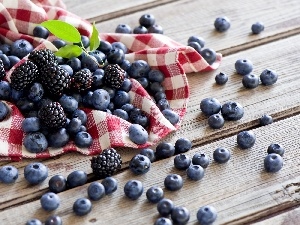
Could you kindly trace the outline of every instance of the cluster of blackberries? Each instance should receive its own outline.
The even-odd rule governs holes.
[[[133,29],[127,24],[120,24],[116,27],[115,32],[117,33],[132,34],[139,34],[154,33],[163,34],[163,29],[160,25],[156,24],[155,18],[154,15],[150,14],[143,14],[139,19],[139,25],[133,28]]]

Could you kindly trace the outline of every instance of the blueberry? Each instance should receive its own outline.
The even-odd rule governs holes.
[[[125,58],[125,54],[123,50],[119,48],[112,48],[107,54],[107,62],[110,64],[121,64]]]
[[[0,101],[0,122],[4,120],[9,114],[9,109],[8,107],[4,102]]]
[[[151,187],[146,191],[146,196],[149,202],[153,203],[157,203],[161,200],[163,199],[164,195],[163,189],[159,187],[155,186]]]
[[[159,101],[163,99],[166,99],[167,98],[165,92],[164,92],[158,91],[160,92],[156,92],[154,95],[154,98],[156,102],[158,102],[159,105]],[[167,100],[168,106],[169,109],[170,107],[169,102]]]
[[[44,27],[40,25],[38,25],[34,27],[33,32],[33,36],[35,37],[44,38],[42,39],[47,39],[49,35],[49,31]]]
[[[11,89],[10,84],[6,81],[2,80],[1,82],[0,80],[0,100],[9,100],[11,95]]]
[[[48,148],[48,142],[44,134],[40,132],[33,132],[31,133],[27,133],[24,138],[23,143],[27,151],[31,152],[32,153],[40,153],[44,151]]]
[[[202,167],[199,165],[190,165],[186,171],[187,172],[187,176],[189,179],[197,181],[202,179],[204,176],[204,171],[203,167]]]
[[[59,48],[66,46],[66,42],[60,39],[56,39],[52,41],[52,43],[57,49],[61,49]]]
[[[140,77],[140,78],[135,79],[141,84],[144,89],[146,89],[148,87],[149,83],[149,82],[148,78],[144,77]]]
[[[78,133],[80,130],[82,124],[80,119],[75,117],[76,118],[72,118],[66,127],[68,133],[72,135]]]
[[[251,61],[247,59],[240,59],[235,62],[235,68],[237,73],[241,75],[246,75],[251,73],[253,69],[253,65]]]
[[[45,225],[61,225],[63,224],[62,221],[61,217],[60,217],[57,215],[52,215],[48,217],[45,222]]]
[[[43,194],[40,200],[41,205],[44,210],[48,211],[52,211],[58,208],[60,204],[60,200],[59,196],[52,192],[48,192],[48,193]]]
[[[130,97],[128,93],[128,92],[120,90],[118,90],[115,94],[115,96],[113,100],[114,103],[116,108],[120,108],[123,105],[130,102]]]
[[[223,17],[219,17],[215,19],[214,24],[215,29],[219,32],[223,32],[227,31],[230,27],[231,23],[230,25],[230,20],[225,16]]]
[[[103,80],[103,76],[104,78],[103,74],[96,74],[94,73],[92,77],[92,86],[94,89],[98,89],[102,87],[104,83]]]
[[[88,36],[82,35],[81,36],[81,43],[82,43],[84,48],[88,48],[90,45],[90,40]]]
[[[100,43],[99,47],[96,49],[104,53],[105,54],[107,54],[112,48],[111,44],[107,41],[101,40]]]
[[[155,161],[155,152],[150,148],[143,148],[140,152],[140,154],[148,157],[151,163]]]
[[[39,131],[41,127],[40,119],[37,117],[27,117],[29,118],[25,118],[22,122],[22,130],[27,133]]]
[[[33,185],[38,184],[44,181],[48,176],[48,168],[43,164],[38,162],[34,162],[29,164],[24,168],[24,176],[27,181],[31,184]]]
[[[137,154],[131,159],[129,163],[129,167],[130,169],[133,173],[138,175],[147,173],[150,169],[151,164],[150,159],[146,156],[139,154]]]
[[[4,67],[5,70],[9,70],[11,67],[10,61],[7,55],[5,54],[0,54],[0,59],[2,60]]]
[[[130,77],[132,78],[136,78],[147,77],[151,69],[148,63],[144,60],[137,60],[133,62],[132,62],[130,66],[127,71]]]
[[[111,100],[115,97],[116,93],[116,89],[108,86],[102,86],[102,89],[106,90],[109,94]]]
[[[202,100],[201,100],[200,104],[200,108],[204,115],[208,116],[219,113],[221,109],[221,105],[219,101],[215,98],[206,98]]]
[[[11,45],[9,44],[4,44],[6,43],[0,45],[0,51],[2,51],[2,53],[6,55],[10,55],[11,53]]]
[[[70,137],[66,129],[67,128],[60,128],[60,129],[49,133],[47,136],[48,144],[49,146],[55,148],[59,148],[65,146],[69,141]]]
[[[98,182],[92,182],[88,187],[87,192],[90,199],[94,201],[97,201],[104,197],[105,193],[105,189],[103,185],[104,184],[102,184]]]
[[[169,219],[164,217],[160,217],[155,221],[154,225],[173,225],[172,221]]]
[[[144,34],[148,33],[148,32],[147,28],[141,25],[134,27],[133,31],[131,32],[134,34]]]
[[[16,167],[9,165],[7,165],[0,168],[0,181],[7,184],[12,183],[13,183],[17,180],[18,176],[18,171]]]
[[[16,103],[16,104],[19,110],[23,113],[24,113],[36,110],[34,102],[31,101],[27,98],[23,98],[19,99]]]
[[[209,164],[209,160],[208,156],[203,153],[195,153],[192,158],[192,164],[197,165],[199,165],[204,168],[207,168]]]
[[[31,43],[24,39],[19,39],[12,43],[11,48],[11,54],[16,56],[21,59],[31,52],[33,51],[33,47]]]
[[[26,224],[27,225],[42,225],[42,222],[40,220],[36,219],[31,219],[27,221]]]
[[[76,58],[77,57],[73,57],[69,59],[66,63],[68,65],[72,68],[73,72],[73,73],[79,71],[81,68],[81,63],[80,59]]]
[[[175,168],[176,168],[180,170],[185,170],[190,166],[191,162],[191,161],[190,157],[184,154],[179,154],[174,157],[174,164]]]
[[[212,206],[207,205],[202,207],[197,211],[197,218],[198,222],[202,225],[212,225],[215,221],[217,218],[217,213],[216,209]]]
[[[187,42],[189,43],[190,42],[197,42],[201,47],[202,49],[205,45],[205,41],[202,37],[194,36],[195,35],[189,37]]]
[[[157,209],[160,215],[164,217],[166,217],[170,215],[174,207],[175,207],[173,202],[170,199],[164,198],[163,199],[159,201],[157,205]]]
[[[141,125],[137,124],[131,124],[129,128],[129,139],[136,144],[140,145],[145,144],[148,140],[148,134],[147,132]]]
[[[90,200],[86,198],[80,198],[76,200],[73,205],[73,210],[76,215],[81,216],[87,215],[90,211],[91,213],[92,205],[92,204]]]
[[[138,108],[133,108],[131,111],[130,109],[129,118],[132,123],[138,124],[145,128],[148,126],[149,122],[148,118],[142,110]]]
[[[121,118],[127,121],[129,120],[129,118],[128,114],[125,110],[121,109],[115,109],[112,113],[112,114]]]
[[[110,97],[108,92],[106,90],[102,89],[98,89],[94,91],[92,95],[92,103],[95,109],[102,110],[102,111],[106,110],[107,107],[110,101]]]
[[[131,180],[127,181],[124,187],[124,190],[125,196],[129,198],[130,199],[135,200],[139,198],[142,194],[144,189],[143,186],[142,182],[138,180]]]
[[[122,63],[121,62],[120,66],[126,73],[125,74],[125,78],[129,78],[128,77],[127,71],[131,64],[131,62],[129,60],[125,59],[124,59]]]
[[[84,171],[78,170],[76,170],[72,172],[67,176],[67,187],[72,188],[83,185],[87,182],[87,175]]]
[[[44,89],[41,83],[36,82],[34,83],[30,86],[30,87],[28,91],[29,92],[28,95],[28,99],[34,102],[36,102],[40,101],[43,97],[44,93]]]
[[[84,53],[83,52],[81,60],[81,64],[82,68],[86,68],[90,70],[92,72],[93,72],[98,69],[98,62],[95,56],[91,55],[87,55]]]
[[[148,72],[148,77],[149,81],[154,82],[162,83],[163,82],[165,77],[163,73],[160,70],[152,69]]]
[[[90,52],[87,54],[94,56],[96,59],[98,63],[98,64],[103,65],[106,59],[106,55],[102,52],[98,50],[95,50]],[[98,69],[99,71],[99,68],[94,71],[93,72],[97,71]]]
[[[156,156],[159,160],[160,159],[168,158],[174,155],[175,151],[175,147],[171,143],[163,141],[164,142],[160,142],[156,147]]]
[[[118,187],[118,183],[116,179],[112,177],[107,177],[103,179],[101,183],[104,186],[105,190],[105,194],[108,195],[109,195],[116,191]]]
[[[164,92],[165,90],[161,83],[159,82],[151,82],[149,86],[149,91],[154,95],[158,92]]]
[[[63,69],[71,76],[73,76],[74,72],[71,66],[67,64],[62,64],[60,65],[62,69]]]
[[[277,82],[278,78],[278,73],[277,75],[276,71],[268,69],[265,69],[260,75],[260,79],[262,84],[266,86],[271,85],[272,85]]]
[[[24,97],[24,90],[20,90],[20,91],[13,88],[11,88],[11,99],[14,103],[15,102]]]
[[[264,29],[264,27],[263,23],[259,22],[257,22],[253,24],[252,23],[251,30],[253,34],[257,34],[261,33]]]
[[[213,156],[214,160],[218,163],[224,163],[228,162],[231,156],[231,155],[230,151],[223,147],[220,147],[214,150],[216,151],[213,152]]]
[[[139,19],[139,23],[142,27],[143,26],[147,28],[150,27],[150,26],[155,24],[155,19],[154,15],[150,14],[143,14]]]
[[[279,171],[283,166],[283,161],[282,157],[278,154],[274,153],[271,153],[267,155],[264,160],[264,167],[267,172],[269,172],[274,173]]]
[[[164,180],[164,184],[165,188],[171,191],[176,191],[182,188],[183,186],[183,180],[181,176],[177,174],[169,174],[169,176],[168,174]]]
[[[75,109],[77,110],[73,111],[72,116],[74,119],[75,117],[80,119],[82,124],[85,125],[87,121],[87,114],[81,109]]]
[[[176,154],[183,153],[187,152],[188,151],[192,148],[192,142],[188,139],[183,137],[178,139],[177,139],[175,143],[175,152]]]
[[[200,54],[206,61],[209,65],[212,65],[216,60],[216,53],[213,49],[209,48],[204,48],[206,49],[202,49],[200,53]]]
[[[264,126],[269,124],[273,123],[273,119],[270,115],[264,114],[259,120],[260,125]]]
[[[152,33],[163,34],[163,29],[160,25],[156,24],[152,25],[147,28],[148,33]]]
[[[256,137],[253,131],[243,131],[239,133],[238,132],[237,139],[237,143],[240,148],[243,149],[251,148],[255,143],[256,139]]]
[[[178,225],[183,225],[187,224],[190,218],[190,213],[186,207],[178,206],[176,207],[174,207],[171,213],[171,217],[173,222]]]
[[[175,125],[179,122],[179,118],[180,119],[178,114],[174,111],[170,109],[166,108],[167,109],[162,110],[162,113],[167,120],[173,125]]]
[[[122,105],[121,109],[123,109],[125,111],[129,114],[131,111],[131,110],[135,108],[132,104],[128,103],[127,103],[123,105]]]
[[[82,98],[82,102],[84,106],[89,107],[94,107],[93,104],[93,92],[91,91],[89,91],[83,95]],[[97,94],[97,99],[100,100],[101,96],[100,94],[101,92]],[[106,103],[104,103],[108,105],[110,103],[108,102]],[[98,104],[97,101],[96,103]],[[103,100],[105,100],[104,98]],[[102,107],[104,107],[103,105]]]
[[[253,74],[248,74],[244,75],[242,79],[242,83],[245,88],[251,89],[256,88],[259,84],[259,77]]]
[[[211,128],[215,129],[219,129],[223,127],[225,122],[225,121],[222,115],[218,113],[219,114],[214,114],[210,116],[209,116],[208,120],[208,124]]]
[[[158,104],[156,104],[160,111],[162,111],[166,109],[170,109],[170,105],[168,100],[164,98],[160,99],[157,103]],[[157,93],[159,93],[158,91]]]
[[[190,42],[186,45],[192,47],[194,49],[200,54],[201,54],[201,45],[197,42]]]
[[[222,115],[225,120],[231,121],[235,121],[239,120],[243,117],[244,113],[244,110],[242,106],[238,103],[233,101],[229,101],[222,105],[221,112]]]
[[[115,48],[119,48],[119,49],[123,50],[124,54],[126,54],[128,50],[126,46],[126,45],[121,42],[114,42],[111,44],[113,49]]]
[[[268,154],[275,153],[281,156],[283,156],[283,155],[285,151],[283,147],[279,144],[275,143],[272,143],[272,144],[268,146],[267,152]]]
[[[10,56],[7,56],[10,62],[10,67],[12,67],[17,64],[20,60],[20,58],[16,56],[12,55],[8,55]]]
[[[215,76],[215,78],[216,84],[221,85],[225,85],[223,84],[227,83],[228,79],[228,75],[225,73],[221,72]]]
[[[67,188],[67,182],[64,176],[60,175],[55,175],[51,177],[48,182],[49,190],[54,193],[59,193],[65,191]]]

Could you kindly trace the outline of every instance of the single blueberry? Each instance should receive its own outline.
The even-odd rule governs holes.
[[[141,125],[142,127],[146,128],[148,126],[149,122],[148,118],[142,110],[138,108],[132,108],[134,109],[130,110],[129,117],[130,122]]]
[[[149,64],[144,60],[137,60],[133,62],[132,62],[129,68],[128,69],[128,73],[131,78],[136,78],[147,77],[151,69]]]
[[[45,225],[61,225],[63,224],[62,221],[61,217],[60,217],[57,215],[50,215],[45,221]]]
[[[230,121],[235,121],[239,120],[243,117],[244,113],[244,110],[242,106],[238,103],[233,101],[230,101],[223,104],[221,109],[221,113],[224,119]]]
[[[0,100],[9,100],[11,95],[11,90],[10,83],[9,83],[6,81],[2,80],[1,82],[0,80]]]
[[[66,127],[68,133],[71,135],[77,134],[80,130],[80,128],[82,124],[80,119],[76,117],[75,117],[73,118],[72,118]]]
[[[168,142],[162,141],[164,142],[160,142],[156,147],[156,150],[155,155],[156,153],[156,158],[161,159],[168,158],[174,155],[175,153],[175,146]]]
[[[131,110],[135,108],[132,104],[128,103],[127,103],[123,105],[122,105],[121,109],[123,109],[125,111],[129,114],[131,111]]]
[[[68,65],[72,68],[73,72],[73,73],[79,71],[81,68],[81,63],[80,59],[76,58],[77,57],[73,57],[69,59],[66,63]]]
[[[131,32],[134,34],[144,34],[148,33],[148,32],[147,28],[141,25],[134,27],[133,31]]]
[[[150,14],[143,14],[139,19],[139,23],[140,25],[145,27],[148,28],[150,26],[155,24],[155,19],[154,15]]]
[[[10,111],[8,107],[4,102],[0,101],[0,122],[4,120],[9,114],[9,110]]]
[[[150,33],[163,34],[163,29],[160,25],[156,24],[152,25],[147,28],[148,33]]]
[[[11,100],[14,102],[16,102],[20,99],[25,97],[24,94],[24,90],[17,90],[13,88],[11,88]]]
[[[264,160],[264,167],[267,172],[269,172],[274,173],[279,171],[283,166],[283,161],[282,157],[278,154],[274,153],[271,153],[267,155]]]
[[[141,150],[140,153],[140,154],[148,157],[151,163],[155,161],[155,159],[156,159],[154,150],[149,148],[145,148]]]
[[[273,123],[273,119],[272,116],[265,114],[259,119],[260,126],[261,125],[263,126]]]
[[[251,30],[253,34],[257,34],[261,33],[264,29],[264,27],[263,23],[259,22],[257,22],[253,24],[252,23]]]
[[[190,214],[189,210],[185,207],[179,206],[175,207],[174,207],[171,213],[171,218],[174,223],[174,224],[183,225],[187,224],[190,218]]]
[[[158,104],[156,104],[160,111],[162,111],[166,109],[170,109],[170,105],[168,100],[165,98],[160,99],[157,103]],[[158,91],[156,94],[159,93]]]
[[[127,121],[129,120],[129,118],[128,114],[125,110],[121,109],[115,109],[112,113],[112,114],[121,118]]]
[[[214,150],[216,151],[213,152],[213,156],[214,160],[218,163],[224,163],[228,162],[231,157],[231,154],[229,150],[223,147],[220,147]]]
[[[178,114],[174,111],[170,109],[166,108],[167,109],[162,110],[162,113],[167,120],[173,125],[175,125],[179,122],[179,118],[180,119]]]
[[[192,143],[189,139],[182,137],[178,139],[177,139],[175,143],[175,153],[178,154],[180,153],[184,153],[188,151],[192,148]]]
[[[2,166],[0,169],[0,181],[7,184],[12,183],[13,183],[17,180],[18,176],[18,170],[15,166],[7,165],[6,166]]]
[[[7,55],[5,54],[0,54],[0,59],[2,60],[3,64],[5,70],[9,70],[11,68],[11,64],[9,59]]]
[[[19,110],[23,113],[24,113],[36,110],[36,108],[34,102],[30,100],[27,98],[23,98],[19,99],[16,103],[16,104]]]
[[[11,45],[9,44],[3,43],[5,44],[1,44],[0,47],[0,51],[2,51],[2,53],[6,55],[10,55],[11,53]]]
[[[124,61],[125,57],[125,55],[124,51],[120,48],[112,48],[107,54],[107,62],[110,64],[120,64]]]
[[[203,113],[208,117],[211,115],[219,113],[221,109],[221,105],[219,101],[215,98],[204,98],[200,103],[200,108]]]
[[[210,48],[205,48],[201,50],[200,54],[206,61],[209,65],[212,65],[216,60],[216,54],[215,50],[214,50]]]
[[[124,190],[125,196],[129,198],[130,199],[135,200],[139,198],[142,194],[144,190],[142,182],[138,180],[130,180],[128,181],[127,181],[124,187]]]
[[[219,32],[223,32],[227,31],[230,27],[231,23],[230,25],[230,20],[225,16],[223,17],[219,17],[215,19],[214,24],[215,29]]]
[[[87,121],[87,114],[81,109],[75,109],[77,110],[73,111],[72,116],[72,118],[76,118],[75,117],[80,119],[82,124],[85,125]]]
[[[168,217],[171,213],[174,207],[175,207],[173,201],[169,200],[171,199],[164,198],[163,199],[159,201],[157,205],[157,209],[160,215],[164,217]]]
[[[33,51],[33,45],[31,43],[24,39],[19,39],[12,43],[11,48],[11,54],[16,56],[21,59],[31,52]]]
[[[189,46],[196,50],[200,55],[201,53],[201,45],[197,42],[188,42],[187,46]]]
[[[48,176],[48,168],[43,164],[38,162],[34,162],[29,164],[24,168],[24,176],[27,181],[31,184],[33,185],[38,184],[44,181]]]
[[[138,175],[147,173],[150,169],[151,165],[150,159],[146,156],[139,154],[137,154],[130,160],[129,165],[130,170],[135,174]]]
[[[98,64],[103,65],[104,65],[104,63],[106,60],[106,55],[102,52],[98,50],[95,50],[90,52],[87,54],[94,56],[96,59],[98,63]],[[93,72],[93,73],[98,70],[99,70],[99,68],[94,71]]]
[[[22,120],[22,126],[21,124],[22,130],[26,133],[35,132],[40,130],[41,129],[41,125],[40,120],[38,117],[27,117],[29,118],[24,118],[23,122]]]
[[[44,134],[40,132],[33,132],[31,133],[27,133],[24,138],[23,143],[27,151],[31,152],[32,153],[40,153],[44,151],[48,148],[48,142]]]
[[[256,137],[253,131],[243,131],[239,133],[238,132],[237,139],[237,143],[240,148],[243,149],[251,148],[255,143],[256,139]]]
[[[55,175],[51,177],[48,182],[49,190],[54,193],[59,193],[65,191],[67,188],[67,182],[64,176],[60,175]]]
[[[107,41],[103,40],[101,40],[100,43],[99,47],[96,49],[104,53],[105,54],[107,54],[112,48],[111,44]]]
[[[207,155],[203,153],[195,153],[192,158],[192,164],[197,165],[199,165],[204,168],[207,168],[209,164],[209,159]]]
[[[199,165],[190,165],[186,171],[187,175],[187,176],[189,179],[197,181],[202,179],[204,176],[204,171],[203,167],[202,167]]]
[[[94,89],[98,89],[102,87],[104,83],[103,74],[95,74],[95,71],[92,77],[92,86]],[[97,70],[99,70],[98,68]]]
[[[237,73],[241,75],[246,75],[251,73],[253,69],[253,65],[251,61],[247,59],[240,59],[235,62],[235,68]]]
[[[72,172],[67,176],[67,186],[68,188],[72,188],[83,185],[87,182],[87,175],[84,171],[78,170],[76,170]]]
[[[165,188],[171,191],[176,191],[182,188],[183,186],[183,180],[181,176],[177,174],[170,174],[166,176],[164,180],[164,184]]]
[[[197,211],[197,218],[198,222],[202,225],[212,225],[215,221],[217,218],[217,213],[216,209],[213,206],[207,205],[202,207]]]
[[[148,133],[141,125],[137,124],[131,124],[129,128],[129,139],[136,144],[140,145],[145,144],[148,140]]]
[[[12,55],[9,55],[7,56],[10,62],[10,67],[12,67],[17,64],[20,60],[20,58],[16,56]]]
[[[69,133],[67,132],[66,128],[60,128],[60,129],[49,133],[47,136],[48,143],[49,147],[58,148],[65,146],[69,141],[70,137]]]
[[[103,184],[100,183],[95,181],[95,182],[90,183],[90,185],[88,187],[87,191],[89,198],[93,201],[97,201],[104,197],[105,193],[105,189],[103,185]]]
[[[42,225],[42,222],[40,220],[36,219],[31,219],[27,221],[26,224],[27,225]]]
[[[202,49],[205,45],[205,40],[201,37],[192,35],[192,36],[189,37],[187,43],[192,42],[197,42],[201,47]]]
[[[156,102],[158,102],[159,105],[159,101],[163,99],[166,99],[167,98],[165,92],[164,92],[159,91],[158,93],[157,91],[154,95],[154,98]],[[170,108],[169,101],[168,103],[168,107]]]
[[[265,69],[260,75],[260,79],[262,84],[266,86],[271,85],[272,85],[277,82],[278,78],[278,73],[277,75],[276,71],[268,69]]]
[[[175,168],[176,168],[180,170],[186,170],[191,164],[191,160],[189,156],[181,153],[181,154],[175,156],[174,159],[174,164]]]
[[[44,27],[40,25],[38,25],[34,27],[33,32],[33,36],[35,37],[44,38],[42,39],[47,39],[49,35],[49,33],[48,29],[47,29]]]
[[[149,202],[153,203],[157,203],[161,200],[163,199],[164,195],[163,189],[159,187],[155,186],[151,187],[146,191],[146,196]]]
[[[118,183],[116,179],[112,177],[107,177],[103,179],[101,183],[104,186],[105,190],[105,194],[108,195],[109,195],[116,191],[118,187]]]
[[[90,41],[89,37],[85,35],[81,35],[81,43],[82,43],[84,48],[88,48],[90,45]]]
[[[214,114],[210,116],[209,116],[208,120],[208,124],[211,128],[215,129],[219,129],[223,127],[225,122],[225,121],[222,115],[218,113],[219,114]]]
[[[102,89],[98,89],[93,92],[91,100],[94,107],[96,109],[104,111],[107,107],[110,101],[110,97],[108,92],[106,90]]]
[[[149,82],[148,78],[144,77],[140,77],[135,79],[141,84],[144,89],[146,89],[148,87],[149,83]]]
[[[276,143],[273,143],[269,145],[267,151],[268,154],[275,153],[281,156],[283,156],[283,155],[285,151],[285,150],[281,145]]]
[[[128,24],[120,24],[116,27],[115,32],[115,33],[119,33],[130,34],[132,33],[132,29],[131,28]]]
[[[82,98],[82,102],[84,106],[89,107],[94,107],[93,104],[93,92],[91,91],[89,91],[83,95]],[[97,99],[100,99],[101,97],[100,93],[97,94]],[[108,106],[109,101],[108,103],[106,103]],[[102,107],[104,107],[103,105]]]
[[[159,92],[165,92],[165,90],[161,83],[159,82],[151,82],[148,89],[149,89],[150,93],[152,93],[152,95],[154,95]]]
[[[43,194],[41,198],[40,197],[40,202],[43,209],[47,211],[52,211],[58,208],[60,204],[60,199],[58,195],[52,192],[48,192],[48,193]]]
[[[121,105],[123,105],[130,102],[130,96],[127,91],[118,90],[115,94],[115,96],[113,100],[114,103],[116,108],[119,108],[123,106]]]
[[[242,79],[242,83],[245,88],[252,89],[258,87],[259,83],[259,77],[253,74],[248,74],[244,75]]]
[[[162,83],[164,81],[165,77],[163,73],[160,70],[152,69],[148,72],[148,77],[149,81],[154,82]]]
[[[109,94],[111,100],[115,97],[116,93],[116,89],[109,86],[102,86],[102,89],[106,90]]]
[[[79,216],[83,216],[89,213],[90,211],[91,213],[92,205],[92,204],[90,200],[86,198],[80,198],[76,200],[73,205],[73,210],[75,214]]]
[[[40,101],[43,97],[44,93],[44,89],[41,83],[36,82],[34,83],[30,86],[30,87],[28,91],[28,99],[34,102],[36,102]]]
[[[74,72],[71,66],[67,64],[62,64],[60,65],[62,69],[63,69],[71,76],[73,76]]]
[[[121,42],[114,42],[110,45],[112,45],[112,48],[118,48],[122,50],[123,50],[124,54],[126,54],[128,50],[125,44]]]
[[[84,53],[83,52],[81,59],[81,64],[82,68],[86,68],[90,70],[92,72],[93,72],[98,69],[98,62],[95,56],[91,55],[87,55]]]
[[[173,225],[172,221],[168,218],[163,217],[159,217],[155,222],[154,225]]]
[[[61,49],[59,48],[66,46],[66,42],[60,39],[56,39],[52,41],[52,43],[57,49]]]
[[[228,75],[225,73],[221,72],[215,76],[215,78],[216,84],[220,85],[224,85],[228,80]]]

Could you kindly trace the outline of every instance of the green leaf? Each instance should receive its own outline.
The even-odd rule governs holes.
[[[75,27],[68,23],[58,20],[49,20],[41,23],[41,25],[48,29],[52,34],[61,39],[68,42],[77,43],[81,41],[81,36],[79,32]]]
[[[83,51],[79,46],[75,45],[67,45],[63,47],[62,47],[56,52],[55,53],[56,56],[61,56],[59,57],[67,58],[78,57],[82,52]]]
[[[95,26],[95,22],[93,22],[93,29],[92,34],[90,40],[90,51],[94,51],[95,50],[99,47],[100,43],[99,33]]]

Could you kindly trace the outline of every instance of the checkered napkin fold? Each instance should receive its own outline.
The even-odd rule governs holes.
[[[130,53],[126,54],[126,58],[130,61],[141,59],[147,61],[152,68],[158,69],[164,73],[165,79],[163,84],[165,89],[166,95],[172,109],[180,115],[180,122],[174,126],[164,117],[145,89],[136,81],[132,80],[133,86],[130,92],[131,103],[145,112],[149,118],[150,124],[148,129],[149,135],[149,139],[147,143],[143,145],[137,145],[130,140],[128,136],[129,122],[110,114],[97,110],[85,108],[88,118],[86,126],[93,139],[93,143],[91,147],[87,148],[77,148],[71,140],[64,148],[53,148],[49,147],[46,151],[37,154],[29,153],[21,143],[25,135],[21,128],[23,117],[19,110],[14,104],[7,102],[11,110],[10,116],[0,123],[0,160],[19,160],[23,158],[48,158],[71,151],[76,151],[86,155],[91,155],[99,153],[104,149],[111,147],[122,147],[143,148],[155,144],[171,132],[179,128],[181,122],[186,111],[189,95],[189,90],[188,81],[185,73],[213,70],[219,66],[221,59],[221,55],[217,53],[217,61],[211,66],[194,50],[190,47],[185,46],[176,42],[164,35],[156,34],[146,34],[142,35],[126,34],[102,33],[100,36],[101,40],[106,40],[110,42],[119,41],[126,45]],[[0,0],[0,38],[2,42],[9,43],[21,38],[28,40],[37,48],[52,48],[54,47],[49,40],[45,40],[33,37],[33,28],[38,24],[46,20],[55,19],[67,22],[75,26],[82,35],[90,36],[92,31],[92,27],[90,23],[67,11],[61,0]],[[7,72],[6,79],[10,81],[9,77],[13,68]]]

